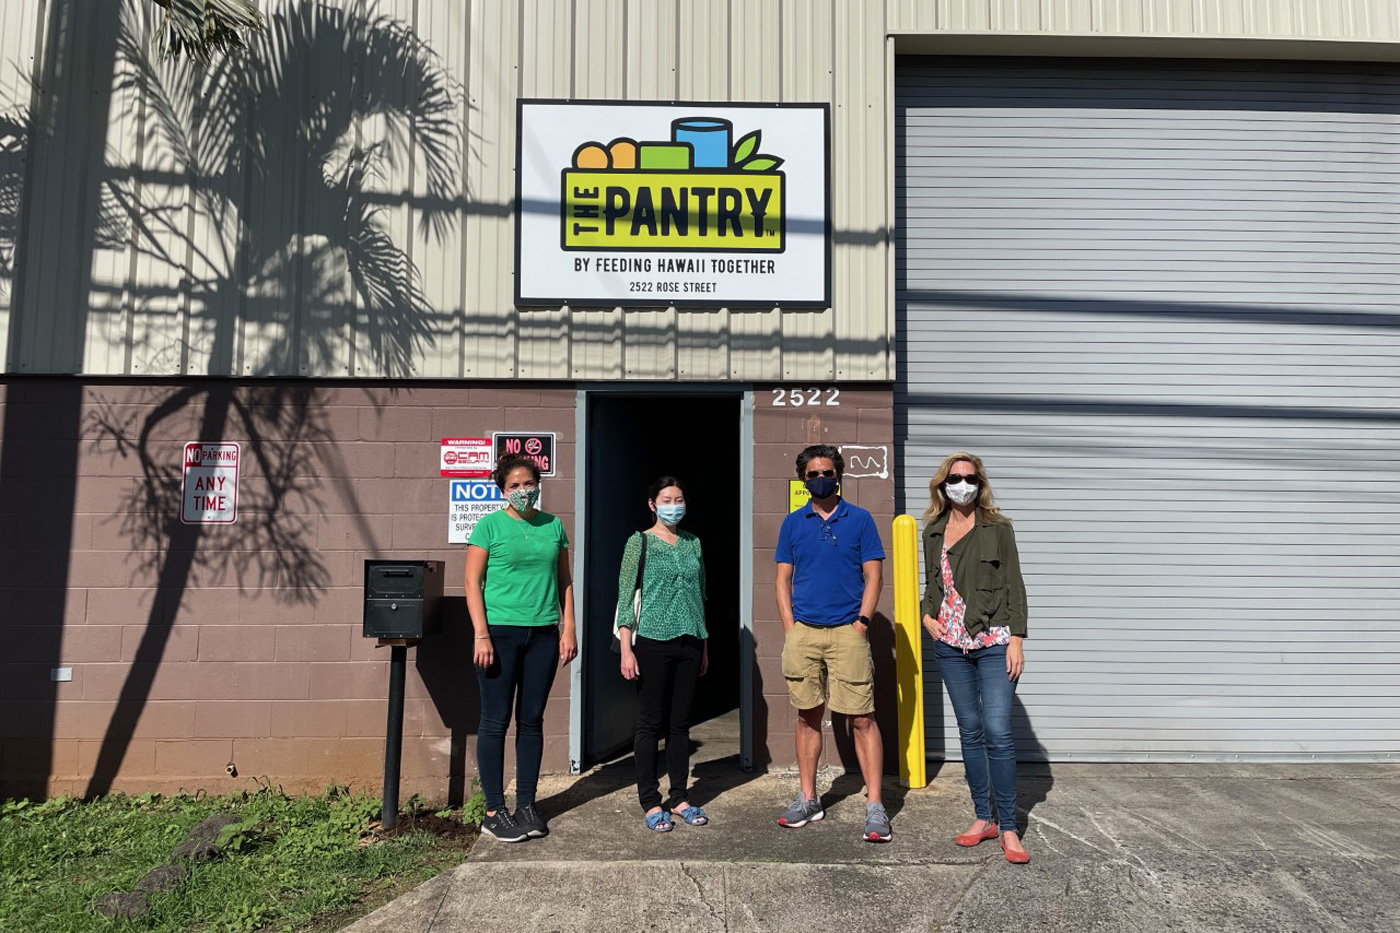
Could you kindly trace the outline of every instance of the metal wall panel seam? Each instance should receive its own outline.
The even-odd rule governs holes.
[[[632,18],[626,0],[582,0],[582,12],[576,2],[573,15],[578,26],[574,31],[573,52],[575,66],[569,97],[594,98],[626,98],[630,72]],[[616,354],[625,338],[621,330],[624,320],[620,309],[576,308],[568,311],[569,338],[567,342],[569,376],[576,379],[601,378],[610,371],[605,362],[608,354]],[[621,376],[617,366],[612,366],[610,375],[614,378]]]
[[[15,180],[19,199],[11,220],[14,238],[9,244],[7,281],[0,282],[0,372],[19,371],[24,320],[22,301],[25,251],[20,244],[29,226],[29,205],[33,196],[37,140],[35,130],[43,85],[45,56],[44,38],[49,16],[47,0],[40,0],[36,3],[20,5],[16,14],[14,6],[7,7],[12,13],[6,18],[4,35],[14,46],[6,46],[5,62],[10,61],[9,51],[13,51],[17,67],[5,73],[15,77],[8,87],[0,77],[0,86],[8,88],[0,105],[16,113],[16,118],[25,131],[23,162],[25,167]],[[12,341],[17,332],[22,339]]]
[[[469,315],[468,292],[472,275],[473,240],[470,229],[470,217],[472,213],[472,65],[475,47],[472,9],[472,4],[466,3],[458,6],[462,13],[462,71],[454,76],[462,83],[462,207],[458,211],[458,229],[462,234],[461,257],[461,281],[456,309],[456,376],[466,379],[466,349]]]
[[[67,255],[67,250],[51,240],[56,234],[54,228],[65,213],[68,199],[72,191],[83,184],[83,173],[64,167],[58,170],[62,185],[51,177],[55,168],[61,166],[63,153],[54,153],[54,135],[63,132],[64,113],[54,111],[47,132],[42,129],[31,145],[29,162],[34,172],[25,197],[31,202],[38,201],[38,208],[26,211],[27,226],[19,233],[27,242],[23,245],[25,266],[16,271],[21,278],[19,294],[26,302],[15,310],[21,317],[20,371],[41,372],[62,371],[55,366],[52,350],[52,329],[36,326],[41,319],[38,309],[47,308],[57,317],[63,317],[64,305],[54,293],[54,279],[47,274],[48,270],[58,271],[53,257]],[[63,29],[56,9],[51,11],[46,35],[45,76],[46,95],[49,102],[62,102],[70,98],[77,29],[69,20],[69,28]],[[63,40],[59,48],[48,44],[48,40]]]
[[[580,42],[587,46],[593,37],[595,23],[592,19],[580,24],[578,0],[565,4],[549,0],[525,0],[517,53],[521,80],[518,94],[523,97],[575,97],[579,87],[591,85],[591,77],[580,80],[580,60],[586,69],[592,63],[592,55],[579,55]],[[570,344],[572,309],[542,308],[517,312],[518,332],[519,375],[528,378],[570,378],[572,373],[567,352],[559,351]],[[530,41],[530,36],[545,36],[543,40]],[[585,7],[584,13],[602,8]],[[512,116],[517,111],[511,100]]]
[[[896,69],[895,42],[893,36],[887,36],[886,43],[884,116],[885,120],[884,144],[885,148],[884,161],[885,213],[882,243],[884,251],[886,281],[885,286],[885,305],[884,352],[882,372],[876,378],[892,380],[896,378],[896,342],[898,330],[896,307],[896,225],[897,221],[896,208],[896,93],[895,89]]]
[[[739,101],[768,101],[777,99],[781,82],[780,71],[784,60],[781,9],[781,0],[764,0],[760,3],[728,4],[729,27],[727,34],[728,75],[727,98]],[[769,309],[725,311],[731,336],[731,355],[738,353],[740,378],[760,378],[764,370],[771,371],[777,364],[777,335],[782,330],[782,316]]]

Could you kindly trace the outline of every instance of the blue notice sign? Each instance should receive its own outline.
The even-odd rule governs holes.
[[[476,524],[482,516],[505,507],[505,496],[492,480],[452,479],[450,483],[448,544],[466,544]]]

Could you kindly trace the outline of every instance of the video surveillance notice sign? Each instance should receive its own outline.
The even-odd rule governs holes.
[[[517,305],[771,307],[822,308],[830,306],[830,229],[829,110],[827,104],[683,104],[522,100],[519,104],[517,162],[516,297]]]
[[[494,461],[492,453],[492,441],[488,438],[442,438],[440,452],[440,476],[445,477],[459,477],[480,478],[489,477]]]

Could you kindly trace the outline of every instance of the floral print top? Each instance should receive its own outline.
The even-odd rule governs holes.
[[[945,634],[940,640],[965,652],[992,646],[1009,644],[1011,636],[1009,626],[993,626],[980,632],[974,637],[969,637],[964,622],[966,607],[965,601],[955,588],[952,570],[946,545],[942,550],[940,567],[944,596],[939,612],[938,619],[945,629]]]
[[[657,641],[665,641],[688,635],[703,640],[708,638],[704,610],[706,580],[700,539],[687,531],[677,530],[677,542],[673,545],[651,534],[643,562],[641,533],[630,536],[625,547],[619,575],[618,626],[636,629],[635,635]],[[640,624],[633,616],[633,597],[638,584],[639,564],[641,568]]]

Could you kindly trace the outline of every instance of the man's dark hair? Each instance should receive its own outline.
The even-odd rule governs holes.
[[[537,463],[532,459],[519,454],[505,454],[497,462],[491,477],[503,492],[507,478],[512,471],[519,468],[525,468],[529,470],[538,486],[541,479],[540,469]]]
[[[653,502],[662,490],[669,487],[674,487],[679,488],[683,496],[686,494],[685,484],[679,479],[673,476],[667,475],[663,475],[654,480],[650,485],[648,491],[648,500]]]
[[[805,479],[807,466],[811,460],[818,458],[832,459],[838,478],[844,474],[844,460],[838,448],[831,445],[820,444],[807,447],[796,457],[796,474],[799,479]]]

